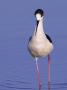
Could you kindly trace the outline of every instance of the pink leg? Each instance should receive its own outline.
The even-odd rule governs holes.
[[[51,64],[50,55],[48,55],[48,83],[52,82],[51,81],[50,74],[50,68]]]
[[[39,90],[41,90],[42,84],[40,79],[40,75],[39,71],[38,64],[37,62],[38,58],[34,58],[36,59],[36,66],[38,78]]]

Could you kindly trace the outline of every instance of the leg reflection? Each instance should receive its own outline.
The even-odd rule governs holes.
[[[51,90],[51,84],[52,83],[48,82],[48,90]]]
[[[39,90],[42,90],[42,84],[39,85]]]

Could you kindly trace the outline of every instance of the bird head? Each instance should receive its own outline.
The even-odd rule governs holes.
[[[37,9],[35,12],[35,16],[37,21],[41,21],[43,19],[44,15],[44,13],[42,9]]]

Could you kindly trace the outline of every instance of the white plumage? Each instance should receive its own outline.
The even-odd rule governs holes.
[[[53,44],[51,38],[50,39],[49,35],[47,35],[44,31],[43,22],[44,18],[44,14],[42,9],[39,9],[35,11],[36,20],[37,24],[35,27],[35,29],[32,36],[29,38],[28,47],[28,49],[32,56],[34,56],[36,61],[36,66],[38,78],[39,86],[39,90],[41,90],[42,84],[42,83],[40,79],[40,75],[37,61],[38,59],[38,57],[43,57],[48,56],[48,82],[49,84],[51,80],[50,79],[50,67],[51,63],[50,54],[52,52],[53,48]]]
[[[53,44],[48,40],[44,31],[43,24],[43,19],[44,18],[40,19],[38,26],[36,26],[34,32],[30,41],[29,40],[28,48],[31,54],[35,57],[40,57],[49,55],[53,49]],[[38,19],[41,18],[40,16]],[[38,15],[39,17],[39,14]],[[37,30],[36,31],[36,29],[37,29]]]

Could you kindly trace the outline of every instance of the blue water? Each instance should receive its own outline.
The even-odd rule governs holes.
[[[43,86],[42,85],[42,90],[63,90],[67,90],[67,0],[27,0],[0,0],[0,90],[26,90],[24,89],[33,90],[38,90],[38,86],[37,79],[36,70],[35,61],[29,53],[27,49],[28,40],[29,38],[32,34],[34,30],[35,26],[35,22],[34,11],[39,8],[41,8],[44,10],[45,14],[44,24],[45,32],[50,35],[53,41],[54,47],[53,53],[51,55],[51,83],[49,86],[51,87],[48,87],[48,62],[47,57],[45,58],[40,58],[38,62],[40,74]]]
[[[38,88],[31,85],[34,83],[30,82],[23,81],[15,80],[16,81],[12,80],[6,80],[1,82],[0,83],[0,90],[38,90]],[[47,83],[43,84],[42,83],[42,87],[41,90],[67,90],[67,83],[50,83],[50,85]]]

